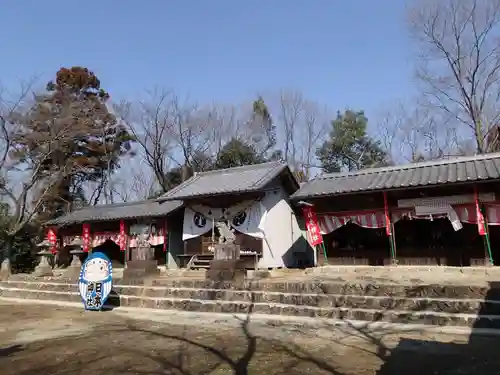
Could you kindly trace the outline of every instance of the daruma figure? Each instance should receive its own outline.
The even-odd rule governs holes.
[[[79,291],[86,310],[101,310],[110,294],[112,286],[112,265],[110,259],[104,254],[100,252],[93,252],[88,257],[81,267],[79,282]]]

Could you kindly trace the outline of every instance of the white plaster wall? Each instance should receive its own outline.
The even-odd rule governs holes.
[[[292,252],[288,251],[293,247],[295,252],[302,251],[307,251],[307,246],[293,246],[298,243],[304,243],[304,241],[299,241],[303,236],[294,213],[288,202],[288,195],[281,189],[268,192],[262,202],[268,211],[264,227],[264,232],[265,236],[262,247],[263,254],[258,264],[258,268],[263,268],[286,267],[293,266],[294,261]]]

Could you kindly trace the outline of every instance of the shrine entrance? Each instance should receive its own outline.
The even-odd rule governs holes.
[[[103,253],[111,260],[113,267],[122,268],[124,267],[125,259],[125,252],[120,250],[119,245],[114,242],[114,241],[110,239],[106,239],[106,240],[97,246],[92,249],[92,252],[96,252],[98,251]]]

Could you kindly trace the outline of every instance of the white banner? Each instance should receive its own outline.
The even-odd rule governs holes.
[[[256,202],[254,201],[245,201],[228,208],[214,208],[206,206],[200,205],[194,205],[190,206],[192,210],[203,215],[208,221],[216,220],[214,221],[231,220],[236,215],[251,206]]]
[[[228,221],[231,226],[240,232],[253,237],[264,238],[264,224],[267,214],[265,207],[260,201],[246,201],[226,209],[216,208],[200,205],[194,205],[190,208],[186,208],[184,213],[183,232],[182,240],[186,240],[200,236],[212,229],[213,223],[219,221]]]
[[[446,203],[442,202],[438,204],[437,203],[433,206],[415,206],[415,214],[419,216],[430,216],[432,219],[432,215],[446,214],[452,225],[455,231],[462,229],[463,227],[459,218],[457,214],[451,205]]]
[[[207,218],[203,214],[196,212],[189,208],[185,208],[184,215],[182,241],[197,237],[211,230],[212,226],[212,220]]]
[[[241,211],[234,216],[230,222],[231,226],[240,232],[253,237],[260,238],[264,238],[264,228],[265,222],[267,215],[267,210],[261,202],[255,202],[250,206],[245,209],[246,210]]]

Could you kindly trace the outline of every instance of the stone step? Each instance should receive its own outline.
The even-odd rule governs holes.
[[[211,262],[211,260],[209,259],[198,259],[193,262],[196,264],[210,264]]]
[[[435,284],[421,285],[412,285],[369,283],[359,283],[327,281],[316,281],[310,280],[291,282],[277,282],[265,280],[247,281],[242,285],[226,282],[213,282],[209,280],[200,280],[159,278],[151,281],[153,286],[166,286],[174,288],[215,289],[258,290],[277,292],[300,293],[328,294],[374,296],[408,297],[453,298],[500,300],[500,284],[492,288],[484,286],[456,285],[439,285]]]
[[[500,300],[500,285],[492,288],[481,286],[453,285],[398,285],[357,283],[313,281],[309,280],[300,282],[270,282],[265,280],[246,282],[243,286],[225,282],[215,283],[211,281],[199,278],[182,278],[160,277],[148,281],[146,285],[174,288],[207,289],[222,289],[262,291],[284,293],[301,294],[305,293],[314,294],[324,294],[393,297],[416,298],[434,298]],[[69,282],[60,279],[50,278],[38,279],[29,275],[16,276],[16,278],[12,278],[6,283],[26,282],[39,283],[48,282],[52,283],[63,282]],[[144,285],[144,280],[137,280],[133,285]],[[122,281],[118,279],[113,282],[117,287]],[[197,274],[201,271],[190,271]]]
[[[211,261],[209,260],[204,259],[200,259],[195,261],[194,261],[191,267],[191,269],[206,269],[210,268]]]
[[[324,308],[308,306],[297,306],[274,303],[251,303],[239,301],[209,301],[205,300],[134,296],[120,295],[122,296],[111,296],[108,303],[115,306],[121,306],[141,308],[190,311],[214,313],[247,314],[260,314],[322,318],[344,320],[354,320],[372,322],[419,324],[442,326],[453,326],[500,329],[500,316],[468,314],[453,314],[440,312],[418,311],[385,310],[337,307],[333,308]],[[0,296],[7,298],[17,298],[33,300],[45,300],[71,302],[80,302],[81,298],[77,292],[62,292],[9,288],[1,287]]]
[[[381,296],[368,296],[301,293],[303,294],[255,291],[179,288],[114,285],[113,293],[122,296],[131,296],[151,298],[166,298],[186,300],[219,301],[250,303],[264,303],[297,306],[306,306],[324,308],[354,308],[384,310],[427,311],[450,313],[461,313],[491,315],[500,315],[500,301],[476,299],[453,299],[416,297],[412,298]],[[47,282],[39,283],[12,281],[0,283],[0,294],[2,289],[12,289],[38,292],[41,291],[61,293],[72,292],[77,292],[77,284]]]
[[[155,297],[166,297],[187,299],[218,300],[279,303],[295,305],[306,305],[320,307],[362,307],[391,309],[398,308],[417,310],[433,309],[434,311],[459,312],[475,312],[486,309],[493,314],[499,313],[500,301],[496,300],[468,298],[414,297],[395,297],[388,295],[368,295],[364,296],[356,295],[274,292],[275,291],[228,289],[214,289],[176,288],[165,286],[123,285],[113,285],[113,289],[117,294],[124,295]],[[0,286],[22,289],[70,292],[77,291],[77,283],[16,281],[10,280],[0,282]]]

